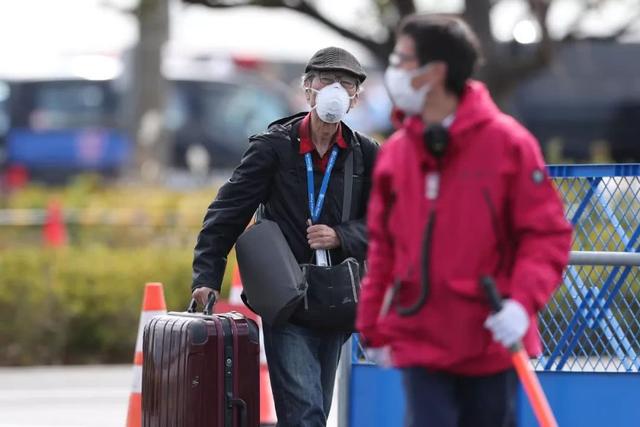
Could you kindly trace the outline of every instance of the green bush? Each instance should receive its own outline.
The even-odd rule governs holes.
[[[152,247],[136,249],[123,249],[94,245],[80,248],[72,247],[57,250],[34,248],[3,251],[0,258],[0,365],[64,364],[87,363],[128,363],[132,361],[145,282],[158,281],[163,283],[168,310],[183,311],[188,303],[191,274],[192,249]],[[231,276],[227,273],[224,284],[226,289]],[[228,271],[230,271],[234,261],[230,259]]]

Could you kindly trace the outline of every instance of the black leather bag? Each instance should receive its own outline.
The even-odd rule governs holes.
[[[297,324],[316,329],[321,329],[342,332],[353,332],[355,328],[355,321],[357,306],[360,290],[360,265],[355,258],[349,257],[339,264],[334,266],[320,266],[313,264],[302,264],[301,268],[307,283],[306,294],[291,318]],[[353,157],[352,152],[345,162],[344,196],[343,203],[342,221],[346,223],[350,218],[352,201]]]
[[[312,328],[343,332],[353,332],[355,328],[356,309],[360,291],[360,268],[356,259],[351,257],[334,266],[320,266],[312,264],[301,264],[303,274],[307,282],[307,287],[304,297],[293,314],[293,321],[297,324]]]

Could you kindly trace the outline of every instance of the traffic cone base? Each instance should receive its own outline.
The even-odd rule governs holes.
[[[141,392],[135,392],[130,394],[129,402],[127,418],[126,426],[129,427],[137,426],[141,426]]]
[[[55,248],[65,245],[67,238],[66,226],[64,222],[63,213],[61,205],[58,201],[54,200],[48,204],[46,211],[46,216],[42,231],[45,246]]]
[[[229,295],[229,303],[233,305],[244,305],[241,298],[241,294],[243,289],[241,278],[238,265],[237,266],[237,262],[233,270],[231,283],[231,287]]]
[[[144,328],[153,317],[166,314],[166,306],[162,283],[146,283],[145,288],[136,344],[134,358],[132,391],[130,397],[126,423],[126,427],[140,427],[142,423],[142,411],[141,406],[143,356],[142,348]]]
[[[270,380],[268,370],[266,364],[261,364],[260,369],[260,424],[275,425],[277,421],[274,402],[272,394]]]

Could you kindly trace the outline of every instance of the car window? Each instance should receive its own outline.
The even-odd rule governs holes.
[[[232,84],[208,82],[180,82],[176,86],[170,99],[167,122],[171,129],[176,130],[188,126],[196,126],[201,129],[218,143],[226,145],[237,145],[245,142],[249,136],[266,129],[267,125],[273,121],[289,114],[288,104],[281,94],[252,85],[243,86]]]
[[[24,97],[28,105],[25,111],[26,116],[26,122],[30,128],[40,130],[53,130],[72,129],[97,126],[108,126],[113,125],[113,119],[115,112],[114,96],[107,84],[99,82],[81,81],[67,81],[63,82],[40,82],[27,85],[23,88]]]
[[[287,115],[287,105],[276,95],[267,91],[250,87],[236,87],[232,90],[225,90],[220,95],[220,100],[209,96],[205,101],[205,111],[209,120],[208,130],[212,133],[222,132],[226,135],[235,135],[244,139],[265,129],[270,122]]]
[[[9,107],[10,87],[8,83],[0,81],[0,136],[5,135],[8,131],[10,126]]]

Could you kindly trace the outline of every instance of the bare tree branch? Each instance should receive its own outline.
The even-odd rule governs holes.
[[[415,13],[416,9],[414,0],[394,0],[393,2],[397,9],[398,13],[401,18],[408,15]]]
[[[467,0],[465,4],[465,8],[463,13],[463,17],[467,23],[471,26],[478,37],[483,48],[484,55],[489,59],[495,56],[495,47],[496,43],[492,33],[490,20],[490,16],[488,12],[491,8],[491,0]]]
[[[535,71],[543,67],[548,66],[552,59],[554,43],[550,36],[548,28],[547,20],[551,2],[550,0],[529,0],[529,6],[532,13],[536,19],[541,30],[541,40],[537,47],[536,53],[531,59],[529,64],[522,64],[520,72],[528,72],[528,69]]]
[[[315,8],[305,1],[301,1],[297,6],[292,8],[292,9],[311,17],[317,20],[345,37],[349,38],[361,44],[381,59],[386,58],[390,52],[389,41],[383,43],[377,42],[369,38],[364,37],[333,22],[318,12]],[[381,58],[379,54],[382,50],[384,53]]]
[[[619,28],[611,34],[610,38],[615,40],[626,34],[632,27],[640,22],[640,11],[636,11],[636,13],[630,16],[625,23],[621,24]]]
[[[120,12],[126,14],[133,14],[137,11],[135,7],[129,8],[119,7],[114,4],[108,0],[103,0],[98,4],[102,7],[108,10],[110,10]]]
[[[498,48],[498,44],[493,36],[489,12],[493,3],[489,0],[467,0],[464,16],[478,36],[482,45],[487,59],[486,66],[479,72],[479,77],[485,81],[494,93],[499,102],[518,82],[549,64],[553,55],[553,42],[549,34],[546,22],[550,4],[549,0],[528,0],[530,9],[539,24],[541,31],[541,40],[536,47],[535,53],[524,58],[515,58],[507,51]]]
[[[212,8],[230,8],[254,5],[271,8],[282,8],[296,11],[310,17],[347,38],[358,42],[370,51],[380,60],[384,61],[391,50],[392,46],[392,41],[388,40],[381,43],[367,37],[365,37],[334,22],[323,15],[314,7],[306,1],[300,0],[296,2],[283,0],[247,1],[243,3],[231,3],[223,1],[209,0],[183,0],[188,3],[203,4]],[[412,2],[412,0],[401,0],[405,2]]]

